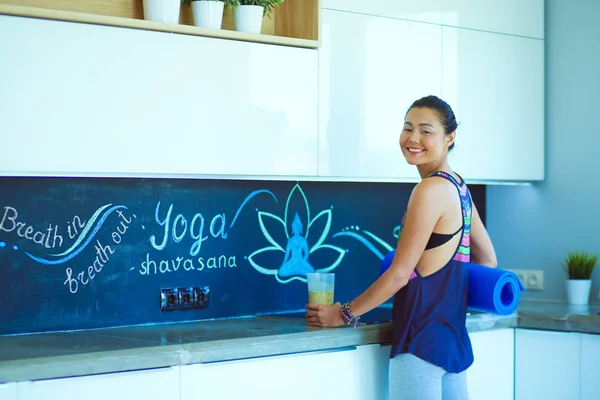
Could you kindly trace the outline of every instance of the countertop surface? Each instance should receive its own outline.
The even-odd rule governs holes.
[[[350,347],[377,343],[386,344],[391,342],[391,322],[385,322],[391,315],[391,310],[383,308],[367,315],[366,323],[357,328],[346,326],[338,328],[318,328],[307,326],[300,313],[180,323],[110,328],[89,330],[5,336],[0,337],[0,382],[47,379],[53,378],[221,361]],[[475,313],[467,317],[467,328],[470,333],[501,328],[525,328],[600,334],[600,306],[570,306],[566,304],[522,301],[516,314],[505,316],[482,313]]]

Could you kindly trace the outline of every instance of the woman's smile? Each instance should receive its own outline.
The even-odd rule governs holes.
[[[413,147],[407,147],[408,152],[415,155],[423,153],[426,150],[424,149]]]

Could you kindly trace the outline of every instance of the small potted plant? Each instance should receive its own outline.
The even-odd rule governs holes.
[[[184,3],[191,3],[193,16],[193,22],[195,26],[216,29],[221,29],[223,17],[224,5],[225,4],[223,0],[180,0]]]
[[[285,0],[224,0],[226,6],[230,7],[233,12],[234,27],[236,31],[258,34],[261,32],[263,16],[266,16],[270,18],[273,7],[275,7],[282,3]]]
[[[586,252],[568,252],[567,257],[563,260],[568,277],[567,284],[567,296],[569,304],[584,305],[588,305],[591,286],[591,276],[597,260],[597,255],[590,255]]]
[[[143,0],[144,20],[174,24],[178,24],[180,15],[180,0]]]

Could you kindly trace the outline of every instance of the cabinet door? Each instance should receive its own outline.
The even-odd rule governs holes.
[[[243,399],[280,400],[335,399],[356,400],[373,398],[364,373],[369,373],[369,362],[370,352],[365,348],[360,347],[353,350],[345,350],[298,354],[203,364],[198,364],[182,366],[181,385],[181,400],[222,399]]]
[[[514,329],[501,329],[495,330],[478,332],[470,334],[471,341],[474,353],[474,362],[467,372],[467,381],[470,400],[512,400],[514,396]]]
[[[444,0],[443,24],[458,27],[539,38],[544,38],[544,0]]]
[[[17,400],[17,383],[0,383],[0,400]]]
[[[319,175],[338,179],[391,180],[418,180],[416,168],[407,164],[399,148],[399,139],[406,111],[413,101],[423,96],[431,94],[439,95],[441,91],[441,27],[436,25],[327,10],[323,10],[323,38],[319,62],[320,79],[319,92]]]
[[[399,18],[409,20],[441,24],[442,20],[442,0],[405,0],[401,1],[393,0],[371,0],[367,1],[361,0],[322,0],[322,5],[323,9],[329,9],[390,17]]]
[[[377,344],[372,346],[371,350],[372,354],[372,360],[373,368],[372,366],[374,381],[374,393],[373,400],[385,400],[389,398],[389,368],[391,345],[381,345]]]
[[[180,379],[179,372],[179,367],[170,367],[170,368],[106,374],[79,377],[23,382],[18,382],[18,400],[79,400],[83,398],[87,400],[128,400],[135,399],[154,400],[179,399],[179,383]]]
[[[516,349],[515,380],[515,400],[522,400],[537,399],[552,400],[580,399],[581,393],[581,333],[574,333],[558,332],[517,329],[515,337]]]
[[[138,176],[257,175],[317,175],[318,95],[318,50],[304,49],[170,33],[6,16],[0,16],[0,37],[18,37],[20,40],[0,40],[0,130],[3,144],[0,148],[0,174],[21,175],[37,174],[48,175]]]
[[[581,357],[581,380],[582,384],[581,395],[581,400],[595,400],[600,399],[600,370],[598,367],[598,362],[600,359],[600,335],[582,334]]]
[[[544,44],[542,40],[453,28],[443,27],[443,97],[455,111],[459,125],[457,130],[456,145],[449,155],[450,166],[466,179],[475,180],[479,179],[505,181],[532,181],[544,179]]]

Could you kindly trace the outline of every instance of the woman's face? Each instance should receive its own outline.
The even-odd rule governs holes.
[[[428,108],[412,108],[407,114],[400,138],[400,146],[403,154],[408,163],[412,165],[419,165],[436,162],[443,158],[447,153],[447,149],[452,143],[454,135],[446,135],[444,127],[440,123],[437,113],[433,110]]]

